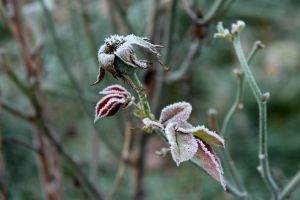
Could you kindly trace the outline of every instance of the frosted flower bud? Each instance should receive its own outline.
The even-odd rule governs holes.
[[[132,34],[125,36],[117,35],[113,35],[105,39],[104,44],[100,46],[97,56],[98,56],[99,68],[97,79],[92,85],[97,84],[102,81],[104,77],[106,72],[110,72],[115,78],[120,79],[129,84],[127,76],[132,75],[138,69],[145,69],[152,65],[153,62],[157,62],[163,66],[164,66],[160,59],[160,55],[158,51],[163,46],[150,43],[148,39],[136,36]],[[150,57],[151,61],[139,59],[136,54],[134,47],[135,46],[139,47],[147,52]]]
[[[101,91],[100,90],[100,94],[104,94],[105,96],[96,104],[95,111],[95,118],[94,122],[101,118],[106,117],[112,116],[118,112],[118,111],[121,107],[126,108],[130,106],[134,101],[134,97],[126,89],[119,85],[113,85],[108,87],[107,87]]]

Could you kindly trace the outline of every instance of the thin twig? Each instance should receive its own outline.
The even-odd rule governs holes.
[[[26,90],[24,90],[25,87],[16,75],[12,76],[8,76],[11,80],[30,101],[35,110],[36,116],[34,121],[32,121],[33,124],[41,129],[58,152],[61,156],[71,164],[75,171],[75,173],[74,173],[79,179],[88,189],[94,197],[96,199],[102,199],[102,195],[98,192],[81,169],[73,159],[67,153],[56,139],[51,131],[51,129],[46,125],[45,120],[43,114],[44,113],[42,109],[43,109],[34,91],[32,91],[28,92],[26,88]]]
[[[178,69],[169,73],[165,81],[168,83],[172,83],[177,81],[183,78],[183,77],[187,71],[195,57],[199,49],[200,44],[200,40],[198,39],[194,39],[196,40],[192,41],[190,48],[182,63]]]
[[[232,106],[227,113],[225,117],[222,125],[221,132],[224,136],[224,140],[226,141],[230,141],[229,138],[228,133],[228,129],[232,120],[233,116],[236,112],[241,106],[242,105],[241,103],[243,95],[244,81],[244,74],[241,72],[237,71],[235,75],[238,79],[238,85],[237,94],[234,102]],[[224,161],[229,168],[229,170],[234,182],[240,190],[242,190],[245,194],[249,194],[248,193],[241,179],[240,175],[239,175],[234,162],[229,152],[228,148],[227,148],[225,149],[224,150]],[[256,42],[255,42],[249,55],[247,61],[249,65],[256,54],[259,49],[262,49],[262,43],[258,41]]]
[[[134,30],[132,26],[128,20],[127,19],[126,13],[125,12],[118,1],[119,0],[111,0],[112,3],[114,8],[117,12],[117,13],[119,16],[119,18],[123,25],[126,30],[126,33],[133,33],[134,35]]]
[[[181,0],[183,5],[184,10],[185,10],[188,15],[193,22],[199,25],[205,25],[209,23],[216,15],[219,10],[221,9],[223,4],[225,0],[215,0],[210,8],[204,16],[200,18],[192,9],[190,5],[188,4],[187,0]]]
[[[152,5],[148,21],[145,32],[146,37],[152,40],[154,35],[156,31],[158,15],[159,5],[159,0],[152,0]]]
[[[243,70],[245,74],[246,79],[256,99],[258,105],[259,111],[259,149],[259,159],[260,163],[259,170],[266,184],[274,197],[277,198],[278,194],[278,187],[271,173],[269,164],[267,146],[267,106],[268,94],[263,94],[258,86],[254,77],[250,69],[241,46],[240,38],[239,33],[233,40],[233,45],[239,61]]]
[[[166,66],[168,66],[170,60],[171,50],[173,45],[172,44],[172,35],[174,27],[175,21],[175,13],[177,4],[177,0],[172,0],[169,2],[168,9],[169,7],[168,17],[166,21],[165,27],[166,27],[164,38],[164,44],[165,48],[163,54],[163,58],[164,56]],[[154,111],[157,109],[163,85],[164,79],[164,70],[161,68],[157,68],[157,73],[155,79],[155,89],[151,103],[151,106]]]
[[[89,121],[96,132],[96,130],[95,125],[94,125],[92,117],[90,114],[89,110],[85,102],[85,98],[84,98],[82,90],[80,86],[73,75],[63,54],[63,48],[60,47],[62,43],[58,37],[56,31],[52,17],[50,12],[46,6],[44,0],[39,0],[40,3],[43,9],[45,17],[46,18],[49,29],[56,51],[57,56],[63,69],[67,75],[73,86],[77,94],[80,103],[85,113],[89,119]],[[110,141],[104,134],[100,134],[99,136],[100,136],[104,143],[107,147],[113,154],[113,155],[117,157],[121,154],[120,153],[114,146]]]
[[[298,171],[295,175],[289,182],[282,190],[279,194],[278,196],[278,200],[283,200],[291,195],[293,191],[299,187],[300,185],[300,171]]]
[[[118,168],[114,182],[113,186],[107,198],[105,199],[109,200],[112,200],[115,195],[118,191],[123,180],[126,167],[127,160],[129,156],[130,145],[132,136],[131,129],[129,122],[127,124],[126,122],[126,127],[124,137],[122,153],[122,156],[119,162],[120,162]]]
[[[4,137],[3,138],[3,142],[8,143],[14,143],[22,146],[37,153],[39,153],[39,148],[35,146],[30,142],[23,139],[12,136],[6,136]]]
[[[8,198],[8,185],[6,171],[5,160],[3,150],[3,138],[2,131],[0,128],[0,199],[7,200]]]
[[[0,108],[2,108],[7,111],[16,116],[26,121],[33,121],[35,116],[31,115],[26,114],[19,110],[15,108],[7,102],[5,101],[0,97]]]

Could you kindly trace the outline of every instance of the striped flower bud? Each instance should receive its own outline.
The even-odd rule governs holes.
[[[94,122],[103,117],[107,117],[112,116],[118,112],[118,111],[121,107],[126,108],[130,106],[134,101],[134,97],[123,87],[119,85],[111,85],[100,91],[100,94],[105,95],[96,105],[95,110],[95,118]]]

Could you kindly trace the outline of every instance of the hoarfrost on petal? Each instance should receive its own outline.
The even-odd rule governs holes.
[[[219,159],[210,145],[199,139],[197,139],[198,147],[197,153],[196,153],[194,158],[202,167],[205,171],[221,184],[224,190],[226,190],[226,184],[224,178],[224,173]]]
[[[179,122],[186,121],[189,117],[191,113],[192,109],[192,106],[189,104],[191,103],[183,102],[179,102],[167,106],[162,110],[159,121],[161,123],[165,126],[169,123],[174,122]]]
[[[194,156],[197,151],[198,147],[197,141],[196,140],[192,134],[183,134],[176,131],[176,127],[179,125],[176,123],[171,123],[173,122],[169,123],[165,129],[166,136],[170,145],[171,154],[173,159],[177,165],[178,167],[181,162],[183,162],[189,160]]]
[[[123,87],[119,85],[115,84],[110,86],[109,86],[105,88],[101,91],[100,90],[99,94],[105,94],[103,95],[110,94],[130,94],[127,96],[131,96],[130,92],[129,92]]]
[[[213,131],[211,131],[208,129],[203,125],[201,126],[186,128],[185,128],[181,126],[178,129],[178,131],[185,133],[191,133],[196,137],[207,142],[213,143],[219,146],[225,147],[224,141],[225,140],[218,135],[218,134]]]

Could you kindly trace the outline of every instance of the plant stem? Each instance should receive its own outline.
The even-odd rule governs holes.
[[[196,55],[198,51],[200,45],[200,41],[199,39],[195,39],[192,43],[189,50],[182,63],[176,71],[175,69],[172,73],[171,71],[166,78],[166,82],[168,83],[172,83],[177,81],[183,78],[183,77],[187,71]]]
[[[187,1],[188,0],[182,0],[183,6],[186,12],[193,22],[199,25],[205,25],[209,23],[216,15],[219,10],[221,9],[224,2],[224,0],[215,0],[210,8],[204,16],[205,17],[200,18],[191,8]]]
[[[236,112],[241,104],[242,99],[243,95],[244,81],[244,74],[240,74],[238,78],[238,88],[236,97],[234,102],[232,106],[229,110],[225,117],[222,125],[221,132],[223,134],[224,138],[225,141],[229,141],[228,130],[229,127],[231,123],[233,116]],[[232,158],[228,149],[229,148],[225,148],[223,154],[224,152],[224,160],[225,164],[229,167],[229,170],[232,176],[233,180],[239,189],[244,191],[245,194],[249,194],[248,193],[243,183],[242,183],[240,175],[239,175],[234,162]],[[257,41],[258,42],[255,42],[251,51],[247,59],[248,64],[250,64],[257,51],[262,48],[263,44],[261,42]]]
[[[149,104],[146,93],[145,92],[142,83],[141,83],[137,74],[138,73],[134,73],[131,77],[131,79],[136,88],[135,89],[136,93],[137,92],[139,99],[142,104],[144,112],[146,116],[147,117],[151,119],[151,112]]]
[[[282,200],[288,197],[300,184],[300,172],[299,170],[296,174],[290,181],[283,189],[279,194],[278,200]]]
[[[89,119],[89,120],[92,124],[95,132],[96,128],[93,122],[93,120],[88,107],[86,104],[84,95],[81,88],[74,76],[72,72],[68,66],[67,60],[65,58],[63,54],[63,49],[61,45],[62,43],[58,37],[50,11],[48,9],[45,4],[44,0],[38,0],[41,5],[43,9],[44,14],[47,21],[47,24],[49,28],[50,34],[52,38],[57,56],[59,60],[61,66],[67,75],[77,94],[79,101],[80,104],[83,109],[84,112]],[[110,141],[105,135],[106,134],[99,134],[104,143],[107,147],[113,154],[114,156],[119,157],[120,153],[118,149],[116,149],[112,143]]]
[[[240,37],[238,33],[233,39],[233,45],[239,61],[243,70],[245,74],[246,79],[256,99],[258,105],[259,111],[259,147],[259,151],[260,171],[263,179],[270,190],[273,196],[277,200],[278,191],[278,187],[271,174],[270,169],[268,158],[267,143],[267,99],[262,97],[263,95],[257,84],[255,79],[249,67],[243,51],[241,46]]]
[[[127,19],[125,11],[123,9],[118,1],[119,0],[111,0],[111,2],[113,6],[117,12],[119,16],[119,18],[122,23],[126,29],[127,34],[128,33],[130,33],[134,34],[134,30],[133,28]]]

